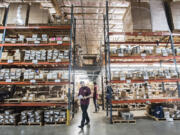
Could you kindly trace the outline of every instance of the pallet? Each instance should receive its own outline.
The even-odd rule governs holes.
[[[166,118],[156,118],[156,117],[149,114],[146,114],[148,117],[156,121],[166,121]],[[180,120],[180,118],[173,118],[173,120]]]
[[[66,121],[61,121],[63,122],[54,122],[56,123],[52,122],[45,122],[45,125],[61,125],[66,124]]]
[[[123,120],[122,118],[118,117],[114,117],[112,118],[112,122],[113,124],[118,123],[123,123],[136,124],[136,120]]]
[[[41,122],[37,122],[29,123],[25,123],[19,122],[18,125],[22,125],[29,126],[37,125],[42,126],[44,124]]]
[[[17,126],[17,123],[2,123],[4,124],[1,123],[0,125],[3,126]]]
[[[5,99],[5,102],[8,103],[20,103],[21,101],[21,99],[19,98],[14,98],[10,99]]]

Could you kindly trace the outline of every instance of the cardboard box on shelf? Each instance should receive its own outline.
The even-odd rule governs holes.
[[[7,60],[8,54],[8,52],[2,52],[1,60]]]
[[[40,8],[40,4],[33,3],[30,7],[29,20],[28,24],[31,24],[29,25],[34,24],[48,24],[49,18],[49,10],[47,9],[42,9]]]
[[[142,3],[136,2],[131,2],[131,6],[127,9],[127,12],[123,19],[124,25],[125,23],[124,27],[124,31],[127,32],[132,32],[141,30],[142,31],[152,31],[151,18],[150,7],[149,3],[145,2],[140,2]]]
[[[26,25],[27,13],[28,8],[28,4],[16,3],[11,3],[9,7],[8,17],[7,20],[7,24],[10,25]]]
[[[5,13],[5,8],[0,8],[0,25],[4,25],[3,24]]]
[[[170,10],[171,14],[172,12],[172,16],[173,26],[175,31],[179,31],[180,29],[180,2],[178,1],[174,2],[171,2],[170,7],[171,12]]]

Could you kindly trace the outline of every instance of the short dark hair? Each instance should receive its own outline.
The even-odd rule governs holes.
[[[94,86],[95,85],[98,83],[94,82]]]

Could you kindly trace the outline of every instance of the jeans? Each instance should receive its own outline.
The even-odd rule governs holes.
[[[82,103],[81,107],[82,113],[82,117],[81,126],[83,127],[85,123],[85,120],[88,124],[90,121],[87,111],[89,105],[83,105]]]
[[[97,112],[97,102],[96,98],[93,98],[93,100],[95,108],[95,112]]]

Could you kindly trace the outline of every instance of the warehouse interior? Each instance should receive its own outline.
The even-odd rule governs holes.
[[[108,135],[126,134],[143,135],[157,135],[161,134],[168,135],[179,135],[180,131],[180,64],[180,0],[1,0],[0,3],[0,109],[0,134],[5,135],[30,135],[34,134],[45,135],[53,134],[72,135],[97,135],[101,134]],[[90,100],[90,104],[86,103],[90,121],[86,120],[87,125],[82,125],[82,120],[85,115],[82,106],[84,100]],[[90,88],[91,94],[82,96],[80,92],[84,85]]]

